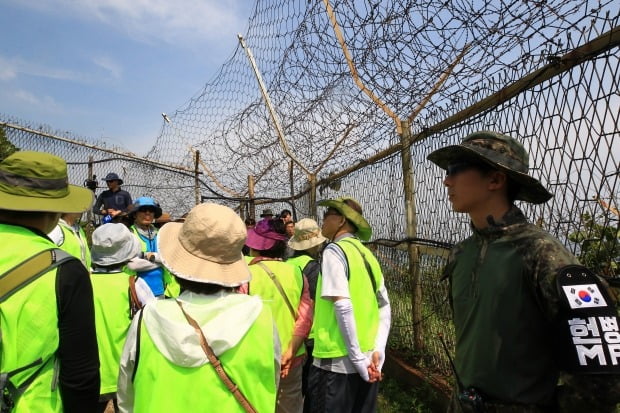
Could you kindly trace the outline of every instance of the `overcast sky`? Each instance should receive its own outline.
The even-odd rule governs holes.
[[[141,156],[153,145],[162,125],[162,112],[172,112],[180,107],[214,76],[219,68],[232,54],[238,43],[236,33],[245,33],[254,4],[253,0],[83,0],[0,0],[0,114],[18,118],[35,127],[42,124],[89,139],[105,139]]]

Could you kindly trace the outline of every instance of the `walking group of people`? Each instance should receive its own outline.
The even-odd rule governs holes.
[[[141,197],[132,202],[118,175],[111,173],[104,178],[110,188],[99,196],[93,208],[108,221],[94,230],[90,246],[78,222],[80,214],[93,206],[93,191],[68,184],[66,162],[48,153],[18,151],[0,162],[0,236],[4,247],[0,253],[0,379],[2,412],[103,412],[111,400],[115,410],[126,412],[375,412],[391,321],[391,307],[380,263],[365,243],[373,234],[359,202],[347,196],[318,202],[324,208],[322,225],[307,217],[293,224],[290,210],[276,216],[266,209],[257,223],[243,221],[231,208],[213,203],[198,204],[180,221],[155,226],[163,211],[152,197]],[[504,134],[482,131],[468,136],[460,143],[436,150],[427,158],[447,172],[444,182],[453,210],[470,216],[472,235],[454,247],[443,273],[449,283],[456,336],[455,388],[449,412],[613,412],[620,398],[620,335],[617,309],[604,281],[585,268],[554,237],[528,222],[514,200],[543,204],[553,196],[529,173],[528,154],[520,143]],[[116,222],[122,216],[134,221],[131,226]]]

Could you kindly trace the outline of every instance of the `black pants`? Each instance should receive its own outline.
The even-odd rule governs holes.
[[[309,402],[309,412],[316,413],[372,413],[376,412],[376,405],[379,385],[378,382],[372,383],[365,382],[359,374],[346,374],[330,372],[311,365],[309,377],[308,390],[310,395]]]

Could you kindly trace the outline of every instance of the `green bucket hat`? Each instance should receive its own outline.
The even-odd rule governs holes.
[[[364,217],[348,204],[353,203],[358,206],[361,211],[361,205],[354,199],[350,197],[342,197],[331,200],[323,200],[318,202],[318,206],[323,206],[335,209],[348,220],[355,225],[358,231],[354,234],[361,240],[366,241],[370,240],[372,234],[372,230],[369,224]]]
[[[451,164],[468,160],[478,160],[505,172],[511,179],[519,185],[519,190],[516,199],[536,204],[543,203],[554,197],[539,181],[528,174],[529,166],[529,156],[521,143],[506,135],[489,131],[480,131],[467,135],[459,145],[453,145],[438,149],[428,155],[427,159],[445,170]]]
[[[93,192],[86,188],[68,184],[67,166],[64,160],[48,153],[29,151],[18,151],[4,159],[0,164],[0,209],[16,211],[32,211],[77,213],[85,211],[92,205],[94,198]]]

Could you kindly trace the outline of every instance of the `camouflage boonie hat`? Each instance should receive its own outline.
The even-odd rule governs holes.
[[[505,172],[511,179],[519,185],[519,190],[515,199],[537,204],[544,203],[554,196],[536,179],[528,175],[529,165],[529,157],[522,144],[509,136],[489,131],[480,131],[467,135],[459,145],[453,145],[438,149],[428,155],[427,159],[444,169],[453,163],[469,160],[479,160]]]

